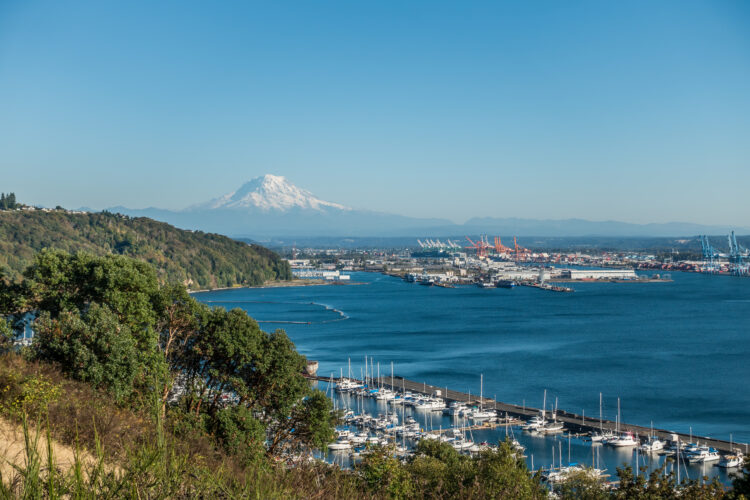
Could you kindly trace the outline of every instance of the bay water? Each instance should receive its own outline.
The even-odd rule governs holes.
[[[750,439],[750,279],[688,273],[673,273],[673,283],[573,283],[574,293],[558,293],[530,288],[498,289],[425,287],[377,273],[352,273],[352,284],[275,288],[247,288],[196,293],[194,297],[210,305],[244,309],[267,331],[282,327],[305,356],[320,363],[319,375],[347,373],[350,358],[353,376],[360,377],[366,355],[380,365],[380,375],[389,375],[392,361],[396,375],[459,391],[479,393],[480,373],[484,375],[484,395],[505,402],[541,408],[543,393],[546,388],[548,407],[556,401],[558,408],[593,417],[599,415],[599,392],[603,393],[603,416],[614,421],[620,397],[623,422],[701,435],[747,443]],[[538,446],[539,462],[548,454],[546,444]]]

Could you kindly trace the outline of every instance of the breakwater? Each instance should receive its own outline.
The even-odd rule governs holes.
[[[672,441],[676,435],[682,443],[699,442],[712,447],[725,454],[730,453],[739,448],[746,456],[750,450],[750,446],[746,443],[732,442],[694,434],[690,435],[669,430],[648,427],[575,414],[558,408],[556,412],[556,420],[564,424],[568,432],[579,433],[597,432],[601,430],[608,431],[631,432],[641,438],[645,438],[653,433],[663,440]],[[431,396],[437,394],[448,402],[457,401],[471,405],[481,405],[487,409],[494,409],[501,415],[524,419],[540,414],[541,409],[532,407],[507,403],[484,397],[480,399],[479,395],[470,394],[407,379],[396,375],[392,377],[388,376],[374,377],[370,380],[370,385],[385,387],[399,392],[404,391]],[[308,376],[308,378],[325,382],[337,383],[340,379],[335,377]]]

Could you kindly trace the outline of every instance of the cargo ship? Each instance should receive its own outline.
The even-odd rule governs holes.
[[[505,288],[510,289],[517,286],[518,284],[516,281],[512,280],[499,280],[496,285],[499,288]]]

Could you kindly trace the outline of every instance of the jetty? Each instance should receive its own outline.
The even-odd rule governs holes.
[[[563,423],[568,433],[585,434],[602,430],[616,432],[631,432],[641,438],[646,438],[652,434],[666,441],[672,441],[676,435],[682,443],[699,442],[714,448],[724,454],[730,454],[739,449],[746,455],[750,454],[750,446],[746,443],[732,442],[694,434],[689,434],[625,423],[595,418],[557,409],[555,415],[557,421]],[[437,395],[450,402],[456,401],[471,405],[481,405],[487,409],[493,408],[501,415],[512,417],[518,422],[540,414],[542,410],[537,408],[507,403],[484,397],[480,400],[479,396],[411,380],[396,375],[370,378],[371,385],[382,386],[399,392],[404,391],[431,396]],[[336,383],[339,379],[335,377],[312,376],[306,375],[308,379]],[[473,429],[488,429],[483,425],[476,425]],[[495,425],[519,425],[516,423],[501,423]]]

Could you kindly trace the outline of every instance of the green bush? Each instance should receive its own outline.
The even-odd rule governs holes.
[[[255,418],[250,410],[242,406],[231,406],[217,412],[214,421],[215,434],[226,453],[236,456],[246,462],[257,461],[264,453],[265,427],[259,420]]]

